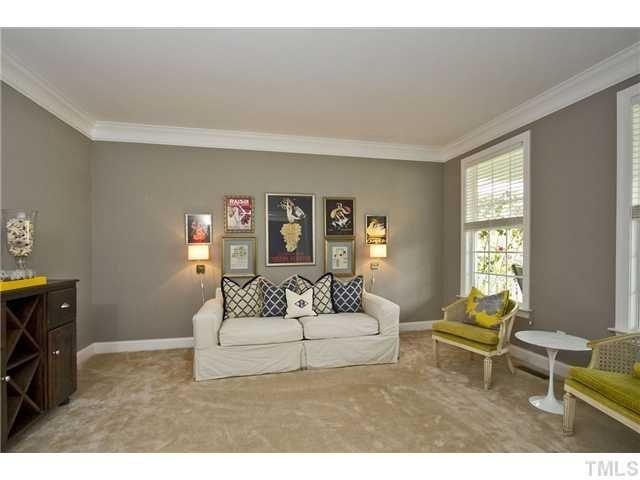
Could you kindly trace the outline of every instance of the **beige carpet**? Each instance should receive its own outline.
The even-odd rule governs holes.
[[[563,437],[561,417],[536,410],[527,403],[528,396],[545,392],[547,381],[521,371],[511,376],[502,360],[496,361],[494,388],[486,393],[482,388],[481,358],[469,359],[468,354],[443,347],[442,369],[434,368],[429,332],[415,332],[401,335],[401,358],[398,364],[306,371],[194,383],[191,379],[192,351],[180,350],[99,355],[90,359],[79,372],[79,389],[69,405],[60,408],[26,433],[14,447],[13,451],[83,451],[140,452],[144,451],[277,452],[514,452],[607,451],[640,452],[640,436],[591,408],[578,402],[575,437]]]

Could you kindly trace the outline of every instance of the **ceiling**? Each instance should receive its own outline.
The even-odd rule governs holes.
[[[3,29],[3,48],[80,110],[95,120],[325,137],[432,146],[445,145],[507,111],[640,40],[640,29],[319,29]]]

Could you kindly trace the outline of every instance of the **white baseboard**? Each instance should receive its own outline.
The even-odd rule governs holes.
[[[548,374],[549,370],[548,358],[546,355],[542,355],[512,344],[509,347],[511,354],[514,359],[518,360],[533,369]],[[568,374],[570,366],[562,362],[555,361],[554,373],[559,377],[565,378]]]
[[[180,337],[176,338],[169,338],[142,340],[119,341],[107,342],[96,342],[84,348],[77,353],[77,363],[79,365],[94,355],[98,354],[130,352],[161,350],[187,348],[192,348],[194,344],[193,337]]]
[[[399,327],[400,332],[414,331],[431,330],[433,323],[438,320],[432,320],[430,321],[423,321],[405,322],[400,322]]]
[[[130,352],[189,348],[193,348],[193,337],[171,338],[105,342],[95,342],[77,352],[77,362],[79,366],[93,356],[98,354]],[[548,357],[511,344],[510,349],[513,358],[534,369],[548,374]],[[424,321],[404,322],[399,324],[400,332],[431,330],[433,324],[436,320]],[[560,377],[566,377],[570,366],[562,362],[555,361],[555,373]]]
[[[77,352],[77,366],[80,367],[83,363],[94,355],[95,355],[95,351],[94,346],[96,344],[91,344]]]
[[[171,338],[140,340],[121,341],[105,342],[95,342],[77,352],[77,362],[79,366],[94,355],[100,354],[160,350],[186,348],[193,348],[193,337],[180,337],[178,338]],[[399,326],[401,332],[408,331],[431,330],[434,321],[401,322]]]

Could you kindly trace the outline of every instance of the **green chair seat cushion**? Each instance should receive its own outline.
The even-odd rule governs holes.
[[[577,381],[594,390],[610,400],[640,415],[640,379],[628,374],[610,372],[589,368],[574,367],[570,369],[569,378]]]
[[[476,326],[454,321],[442,320],[434,323],[433,328],[434,331],[447,333],[452,335],[483,344],[493,346],[497,345],[499,340],[498,331],[491,329]]]
[[[433,331],[432,336],[443,339],[453,342],[462,348],[465,346],[469,347],[486,352],[491,352],[496,350],[496,345],[489,345],[481,343],[466,339],[462,337],[439,331]]]
[[[631,420],[636,423],[640,424],[640,414],[626,408],[604,396],[575,379],[569,377],[565,379],[565,386],[570,386],[575,390],[587,396],[598,403]]]

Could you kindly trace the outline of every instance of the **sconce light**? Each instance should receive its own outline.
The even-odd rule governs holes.
[[[387,258],[387,244],[379,244],[377,245],[370,245],[370,258],[376,259],[381,258]],[[371,283],[371,291],[373,291],[375,284],[375,271],[380,270],[380,265],[379,261],[371,261],[370,268],[372,272]]]
[[[193,261],[198,261],[209,260],[210,256],[210,252],[209,245],[204,244],[202,245],[188,245],[188,260]],[[205,302],[204,287],[203,276],[205,272],[205,264],[196,264],[196,274],[202,275],[200,282],[201,283],[202,299],[203,305]]]

